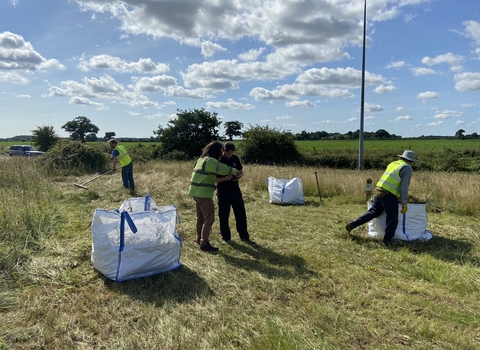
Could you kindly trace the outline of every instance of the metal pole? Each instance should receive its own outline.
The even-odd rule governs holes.
[[[364,137],[364,107],[365,85],[365,57],[366,35],[366,0],[364,0],[364,16],[363,39],[363,47],[362,70],[361,94],[360,130],[359,131],[359,145],[358,166],[358,170],[362,171],[364,168],[363,151],[364,151],[363,147]]]

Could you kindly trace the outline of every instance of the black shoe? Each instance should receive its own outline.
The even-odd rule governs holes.
[[[220,249],[209,244],[206,245],[201,245],[200,248],[202,251],[209,252],[216,252]]]
[[[354,228],[352,224],[351,223],[347,223],[349,224],[346,224],[345,228],[348,233],[350,233]]]
[[[391,241],[387,241],[383,240],[382,242],[382,246],[386,248],[391,248],[393,244],[393,242]]]
[[[242,242],[252,245],[253,245],[257,244],[253,241],[249,239],[241,239]]]

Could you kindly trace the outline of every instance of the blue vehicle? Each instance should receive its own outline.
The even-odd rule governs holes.
[[[12,145],[9,150],[8,152],[9,156],[29,156],[27,157],[38,156],[44,154],[44,152],[38,151],[35,147],[27,145]]]

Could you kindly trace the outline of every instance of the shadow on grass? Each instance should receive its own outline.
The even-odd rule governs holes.
[[[270,249],[263,247],[258,244],[252,245],[240,244],[230,240],[229,245],[236,250],[249,256],[252,258],[247,258],[235,257],[226,253],[223,249],[219,253],[225,260],[227,264],[242,268],[248,270],[254,270],[270,278],[283,278],[288,279],[302,277],[311,277],[316,275],[314,271],[310,270],[305,267],[305,260],[297,255],[282,255]]]
[[[471,243],[464,240],[457,240],[443,237],[435,233],[430,231],[434,237],[431,240],[424,242],[418,240],[409,242],[405,241],[398,241],[394,242],[393,251],[404,247],[414,254],[428,254],[437,259],[461,265],[470,264],[476,267],[480,267],[480,258],[476,256],[472,255],[472,250],[476,247]],[[358,244],[370,244],[377,242],[379,246],[381,241],[376,238],[365,236],[361,236],[351,235],[351,239]]]
[[[194,271],[184,266],[180,268],[164,273],[148,277],[134,279],[118,283],[107,278],[99,273],[104,282],[106,287],[113,292],[125,294],[138,301],[155,304],[155,306],[160,307],[167,301],[171,301],[179,303],[184,303],[199,297],[212,296],[214,293],[207,283]]]

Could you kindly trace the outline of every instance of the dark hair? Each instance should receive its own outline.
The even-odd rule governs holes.
[[[222,143],[218,141],[212,141],[206,146],[202,149],[202,154],[201,156],[202,158],[208,155],[209,156],[216,159],[219,159],[222,154],[224,147]]]
[[[225,143],[225,151],[229,151],[231,150],[235,151],[235,146],[233,142],[229,141]]]

